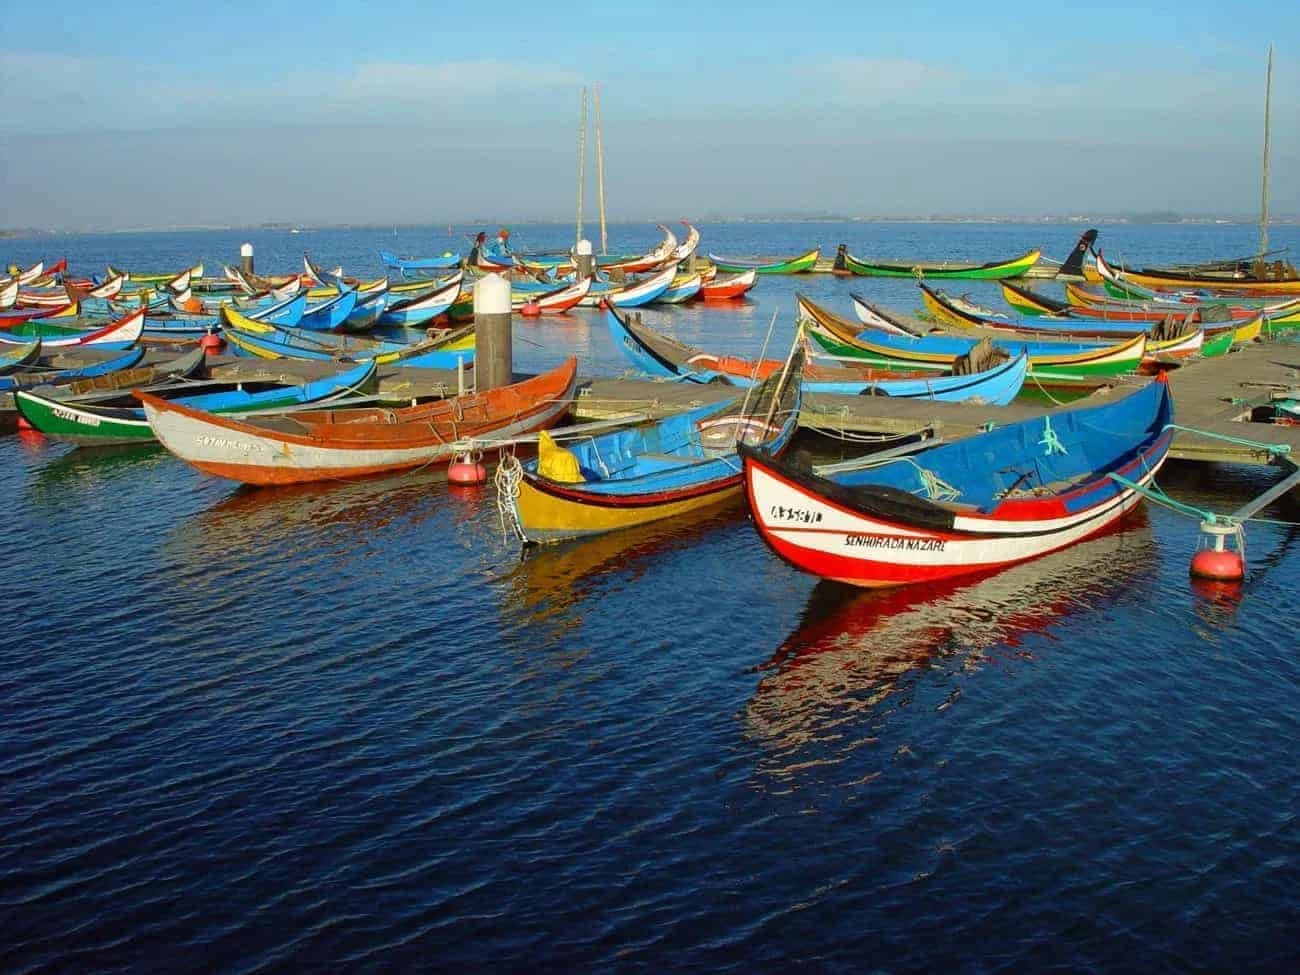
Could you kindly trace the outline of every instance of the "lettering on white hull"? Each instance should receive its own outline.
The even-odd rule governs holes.
[[[804,508],[791,507],[783,505],[773,505],[770,510],[770,515],[773,521],[787,521],[802,524],[812,524],[819,523],[824,519],[821,512]]]
[[[209,435],[197,435],[194,440],[201,446],[232,450],[266,450],[263,445],[255,441],[242,441],[228,438]]]
[[[928,552],[944,552],[946,548],[946,540],[922,538],[906,538],[866,534],[848,534],[845,538],[845,546],[850,547],[877,549],[887,549]]]

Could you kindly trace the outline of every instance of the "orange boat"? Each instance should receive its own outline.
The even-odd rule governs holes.
[[[257,485],[274,485],[362,477],[450,461],[460,440],[489,437],[505,440],[552,426],[569,410],[576,384],[577,359],[571,356],[560,368],[509,386],[408,407],[319,410],[242,419],[197,410],[141,392],[136,394],[158,439],[168,450],[198,469],[236,481]]]

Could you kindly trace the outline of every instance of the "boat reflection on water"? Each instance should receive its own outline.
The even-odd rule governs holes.
[[[400,556],[390,543],[394,534],[434,517],[457,519],[465,517],[463,506],[449,503],[445,468],[439,467],[392,477],[310,483],[270,488],[239,487],[218,502],[174,528],[166,552],[199,566],[209,560],[229,562],[232,553],[242,553],[244,561],[296,556],[302,551],[329,551],[333,556],[368,548],[387,549],[394,560]]]
[[[896,589],[862,590],[822,581],[814,588],[798,626],[758,669],[763,674],[744,715],[750,736],[781,756],[824,738],[846,748],[841,724],[848,715],[865,712],[878,721],[911,701],[925,673],[941,667],[947,673],[973,669],[990,660],[1025,655],[1018,647],[1024,637],[1065,627],[1070,616],[1105,606],[1124,592],[1145,586],[1158,572],[1158,550],[1142,508],[1104,534],[1052,554],[990,574]]]
[[[667,520],[563,542],[525,548],[518,564],[503,578],[504,610],[517,618],[519,622],[577,624],[581,618],[571,610],[612,583],[631,584],[664,558],[698,543],[701,539],[728,526],[738,529],[745,521],[743,500],[737,497],[715,506]]]
[[[36,431],[22,431],[23,447],[40,466],[35,468],[29,486],[35,496],[47,495],[53,499],[66,501],[66,492],[82,487],[98,489],[107,483],[140,476],[143,471],[174,462],[173,458],[157,444],[116,445],[96,447],[72,447],[49,440]]]

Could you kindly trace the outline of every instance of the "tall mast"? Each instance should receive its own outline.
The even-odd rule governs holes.
[[[581,106],[578,159],[577,212],[576,235],[575,244],[583,238],[583,214],[585,170],[585,155],[587,120],[588,88],[584,85],[581,90]]]
[[[603,147],[601,127],[600,101],[599,96],[599,82],[593,85],[592,99],[593,97],[594,126],[596,146],[596,159],[598,179],[598,191],[601,245],[600,254],[607,254],[607,235],[606,222]]]
[[[1264,122],[1264,137],[1261,204],[1261,226],[1260,261],[1268,251],[1268,229],[1269,215],[1268,211],[1269,189],[1270,122],[1271,106],[1271,82],[1273,51],[1273,44],[1269,44],[1266,77],[1266,96]]]

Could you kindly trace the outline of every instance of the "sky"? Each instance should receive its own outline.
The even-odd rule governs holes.
[[[609,219],[698,219],[767,214],[908,215],[1110,215],[1154,211],[1250,217],[1259,213],[1266,51],[1274,43],[1271,210],[1300,217],[1300,4],[1183,2],[1140,7],[1104,2],[1012,9],[964,1],[910,4],[816,3],[469,4],[392,1],[377,5],[265,2],[189,5],[67,1],[57,7],[15,3],[5,11],[6,45],[0,53],[0,228],[122,229],[131,227],[447,223],[455,220],[569,220],[576,205],[580,88],[599,81]],[[596,213],[594,147],[588,138],[587,214]]]

